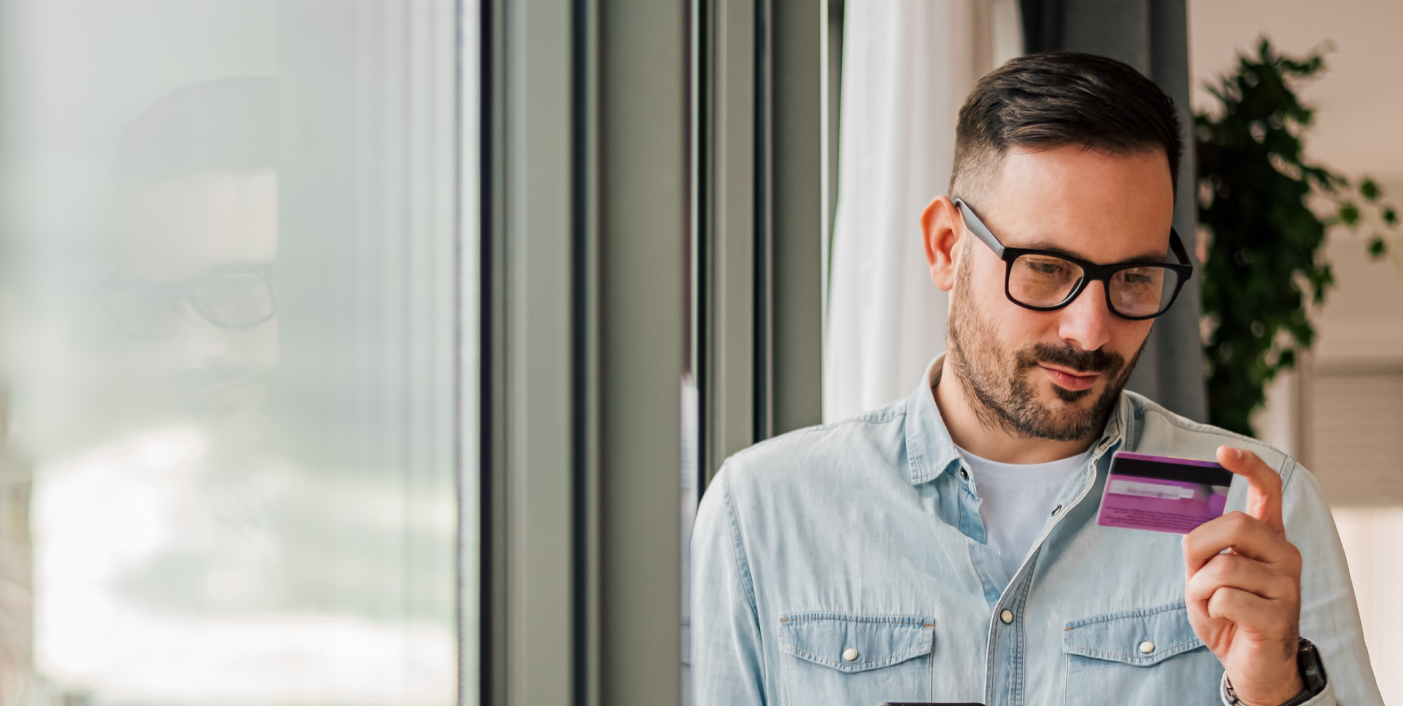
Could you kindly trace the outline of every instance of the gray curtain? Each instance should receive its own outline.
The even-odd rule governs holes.
[[[1186,148],[1179,176],[1174,225],[1195,262],[1196,206],[1194,196],[1196,167],[1192,148],[1186,0],[1020,0],[1026,51],[1078,51],[1106,56],[1127,63],[1151,78],[1174,100],[1185,127]],[[1199,285],[1201,273],[1196,271],[1172,309],[1156,322],[1136,370],[1128,387],[1191,419],[1206,423],[1207,411],[1199,327]]]

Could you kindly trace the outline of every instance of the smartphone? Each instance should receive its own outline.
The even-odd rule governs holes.
[[[1122,451],[1114,453],[1097,520],[1098,526],[1184,534],[1211,520],[1223,516],[1233,474],[1218,463]]]

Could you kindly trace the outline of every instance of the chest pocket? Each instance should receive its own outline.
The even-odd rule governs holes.
[[[781,630],[787,702],[791,706],[807,706],[811,704],[869,706],[885,701],[928,701],[931,693],[931,655],[934,639],[934,620],[921,617],[880,616],[870,617],[825,613],[808,613],[781,617]]]
[[[1063,651],[1066,657],[1065,703],[1071,706],[1083,704],[1130,703],[1144,706],[1219,703],[1219,683],[1223,671],[1219,662],[1192,630],[1183,601],[1170,605],[1092,617],[1066,624],[1064,631]]]

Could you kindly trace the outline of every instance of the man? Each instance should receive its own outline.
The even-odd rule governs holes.
[[[1330,515],[1309,472],[1275,448],[1176,416],[1142,396],[1122,391],[1155,318],[1171,305],[1191,268],[1171,224],[1182,142],[1172,103],[1153,83],[1122,63],[1083,54],[1052,54],[1017,58],[980,81],[959,114],[951,195],[934,198],[921,217],[932,282],[950,294],[948,346],[910,398],[849,421],[793,432],[738,454],[726,463],[704,498],[693,534],[692,664],[696,703],[702,706],[980,702],[986,704],[1379,704],[1346,565]],[[1095,517],[1112,454],[1120,450],[1218,461],[1235,474],[1226,514],[1185,536],[1101,527]]]
[[[279,247],[276,146],[277,86],[272,78],[236,77],[187,84],[159,98],[123,127],[116,151],[110,241],[113,265],[91,300],[106,318],[88,336],[94,350],[76,430],[101,429],[103,437],[71,432],[68,454],[46,454],[38,466],[33,514],[36,537],[38,655],[50,687],[57,693],[128,694],[135,700],[196,702],[211,691],[261,693],[284,672],[258,662],[259,653],[289,636],[272,620],[288,599],[279,564],[288,560],[287,524],[300,518],[292,513],[291,470],[273,432],[280,338],[272,275]],[[146,666],[154,662],[184,678],[151,678]]]
[[[272,403],[278,375],[280,339],[273,274],[279,248],[279,190],[276,163],[277,84],[273,78],[240,77],[198,82],[171,92],[140,113],[125,129],[118,147],[114,229],[116,266],[98,291],[99,300],[114,327],[122,334],[129,352],[193,418],[221,436],[227,449],[263,452],[274,435]]]

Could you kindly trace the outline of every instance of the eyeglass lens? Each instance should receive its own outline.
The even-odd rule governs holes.
[[[273,293],[266,278],[254,273],[233,272],[207,278],[195,284],[184,298],[209,323],[222,328],[243,328],[263,322],[272,316],[276,307]],[[106,309],[121,329],[131,335],[143,338],[164,338],[175,330],[182,298],[159,286],[131,286],[112,289],[104,295]]]
[[[1038,308],[1051,308],[1064,304],[1085,277],[1085,271],[1077,264],[1054,256],[1031,254],[1019,256],[1012,264],[1008,276],[1008,294],[1019,303]],[[1147,265],[1117,271],[1111,278],[1109,285],[1109,298],[1112,308],[1119,314],[1129,317],[1143,317],[1159,314],[1168,305],[1178,284],[1178,272],[1164,267]]]
[[[191,297],[202,314],[217,326],[236,328],[251,325],[263,320],[273,313],[274,302],[272,293],[263,277],[249,273],[231,273],[204,280],[191,289]]]

